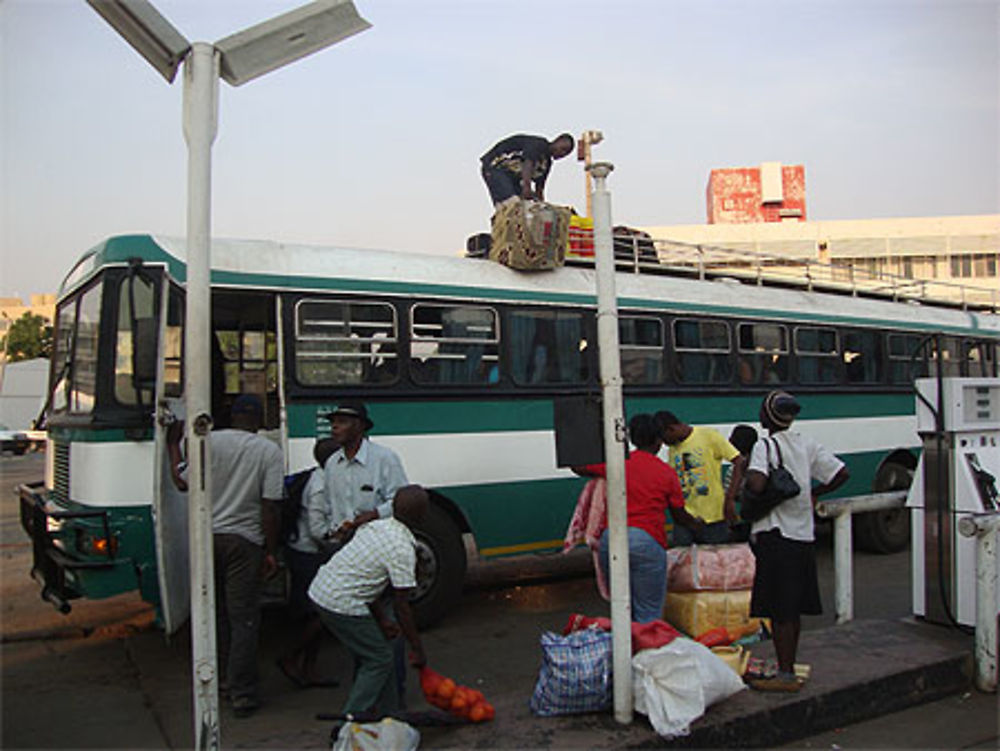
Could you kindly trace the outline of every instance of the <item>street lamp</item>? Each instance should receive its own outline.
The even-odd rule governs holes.
[[[210,263],[211,149],[217,129],[219,76],[234,87],[371,27],[358,14],[351,0],[318,0],[210,44],[202,42],[191,43],[146,0],[86,0],[128,42],[170,83],[180,65],[184,67],[183,131],[188,147],[187,256],[187,288],[185,326],[185,390],[186,432],[189,461],[189,543],[191,554],[192,665],[195,700],[195,745],[198,749],[219,747],[218,700],[211,517],[209,435],[211,427],[210,386]]]
[[[578,140],[578,147],[577,160],[583,162],[585,179],[586,213],[587,218],[593,218],[592,193],[592,176],[591,172],[592,156],[592,146],[602,142],[604,137],[602,132],[597,130],[588,130],[583,132]]]
[[[620,367],[617,300],[613,246],[611,200],[605,181],[614,166],[604,161],[588,165],[588,177],[592,172],[595,183],[593,195],[599,369],[602,392],[602,412],[607,490],[607,510],[613,652],[613,704],[615,719],[622,724],[630,724],[633,718],[630,583],[625,474],[625,451],[627,438]]]

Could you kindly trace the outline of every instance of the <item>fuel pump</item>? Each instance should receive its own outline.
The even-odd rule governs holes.
[[[1000,475],[1000,378],[973,378],[942,377],[917,379],[917,428],[924,447],[906,503],[911,510],[912,538],[912,588],[913,614],[931,622],[972,626],[976,623],[976,581],[975,540],[959,534],[958,525],[960,517],[975,513],[1000,513],[998,486]]]

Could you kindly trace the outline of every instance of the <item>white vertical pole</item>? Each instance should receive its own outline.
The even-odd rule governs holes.
[[[1000,623],[1000,603],[998,599],[998,583],[1000,579],[1000,557],[997,550],[998,536],[1000,532],[1000,513],[994,511],[966,516],[959,519],[958,526],[959,532],[966,537],[976,537],[976,613],[975,640],[975,685],[982,692],[996,692],[998,685],[998,627]]]
[[[977,688],[984,692],[996,692],[998,685],[998,657],[997,653],[998,621],[1000,617],[997,598],[998,570],[997,541],[998,529],[995,524],[979,531],[977,537],[976,559],[977,595],[977,620],[975,634],[975,644],[976,666],[975,677]]]
[[[603,406],[604,449],[607,479],[607,506],[609,533],[609,558],[613,647],[613,691],[615,720],[623,724],[631,723],[633,716],[631,654],[631,620],[625,477],[625,442],[626,438],[621,379],[610,195],[606,188],[605,179],[614,167],[609,163],[599,162],[589,167],[595,181],[593,197],[595,253],[597,288],[597,319]]]
[[[218,749],[220,745],[215,617],[209,435],[211,428],[210,383],[210,339],[211,333],[210,270],[211,151],[217,128],[219,61],[213,45],[198,42],[193,44],[184,66],[184,134],[188,145],[187,278],[184,367],[185,371],[186,434],[189,464],[189,534],[191,565],[191,614],[195,749]]]
[[[835,579],[836,624],[842,624],[853,620],[853,589],[852,556],[852,515],[849,510],[845,510],[835,516],[833,521],[834,531],[834,557]]]

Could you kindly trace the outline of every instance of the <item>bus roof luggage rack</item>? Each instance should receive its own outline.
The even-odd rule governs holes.
[[[948,282],[910,278],[883,272],[875,273],[856,266],[826,263],[810,258],[784,256],[755,251],[650,238],[645,233],[623,232],[617,226],[613,238],[616,267],[619,272],[662,274],[708,280],[725,280],[751,284],[808,290],[913,303],[925,303],[956,308],[1000,312],[1000,291]],[[586,245],[574,237],[575,227],[570,229],[570,250],[567,254],[566,266],[594,266],[592,244],[583,252],[574,252],[574,246]],[[655,250],[655,257],[649,253],[650,242]]]

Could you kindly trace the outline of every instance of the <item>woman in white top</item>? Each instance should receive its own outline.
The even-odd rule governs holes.
[[[816,569],[813,506],[818,496],[835,490],[846,482],[849,475],[843,462],[810,437],[788,429],[802,407],[794,397],[782,391],[772,391],[764,398],[760,411],[760,423],[769,433],[769,437],[758,441],[752,450],[746,478],[746,487],[755,494],[763,491],[772,468],[777,466],[778,455],[801,489],[799,494],[784,501],[751,526],[751,542],[757,562],[751,604],[751,615],[771,618],[778,671],[775,677],[756,680],[751,685],[759,690],[795,692],[802,688],[793,673],[803,614],[817,615],[822,613]]]

